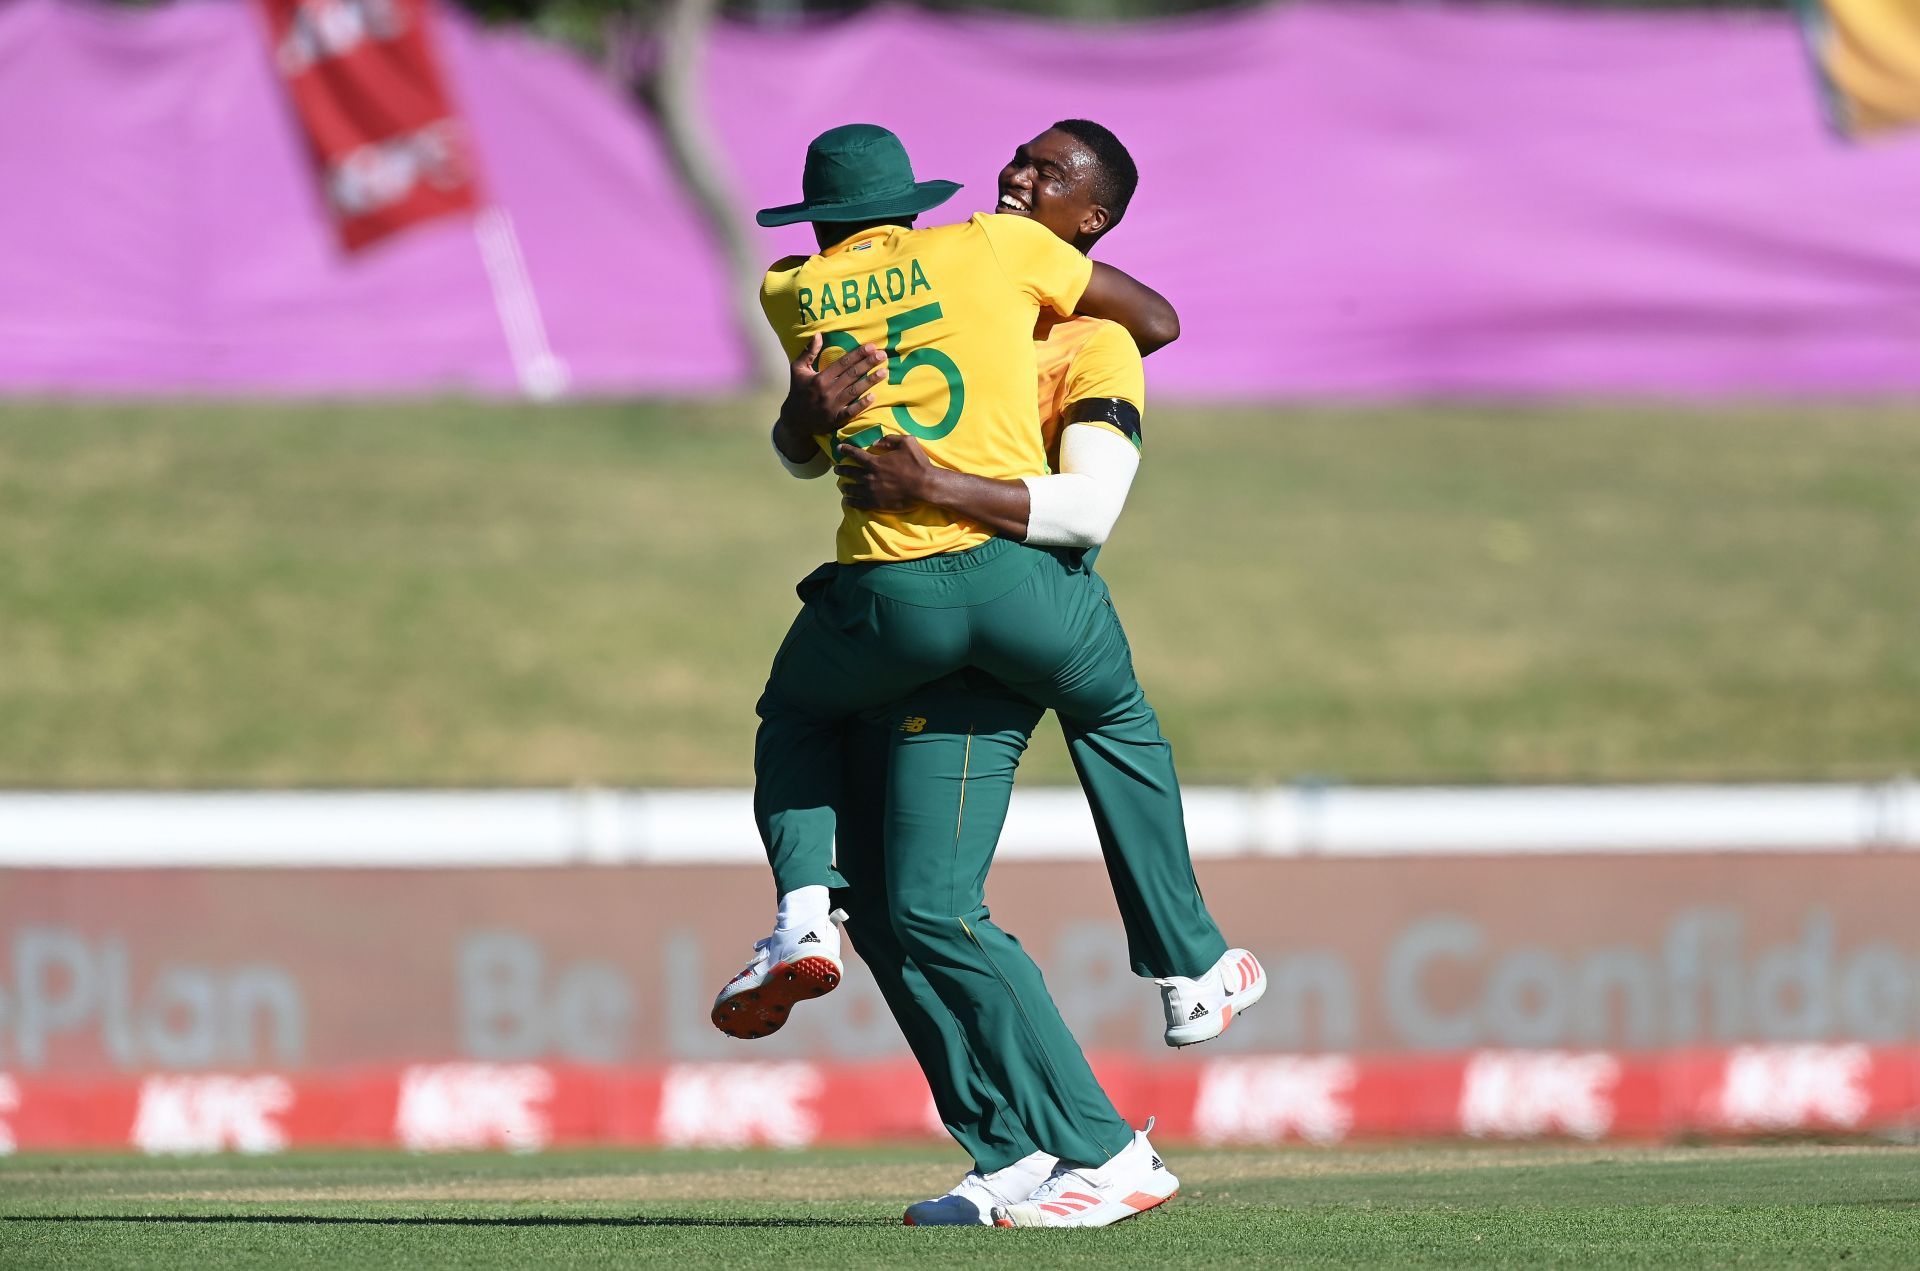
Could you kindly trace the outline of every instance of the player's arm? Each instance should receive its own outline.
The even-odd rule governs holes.
[[[884,354],[870,343],[841,357],[824,370],[814,369],[824,341],[817,334],[790,367],[790,387],[772,431],[772,442],[780,459],[792,475],[805,479],[821,476],[833,466],[816,440],[832,432],[872,404],[869,388],[876,379],[884,377],[874,369],[884,364]]]
[[[1178,314],[1170,302],[1153,290],[1124,272],[1096,260],[1086,288],[1075,307],[1075,312],[1112,321],[1125,328],[1133,338],[1142,355],[1148,355],[1179,339],[1180,329]]]
[[[865,510],[897,512],[925,505],[941,506],[1004,537],[1025,540],[1031,505],[1029,489],[1021,480],[998,480],[944,469],[933,464],[915,438],[889,433],[864,450],[845,444],[838,446],[838,474],[849,480],[843,491],[843,501],[849,506]]]
[[[1106,422],[1108,416],[1139,418],[1136,407],[1122,399],[1090,399],[1077,402],[1060,439],[1061,473],[1015,480],[996,480],[934,466],[915,438],[889,434],[866,450],[844,445],[839,448],[839,474],[851,480],[842,497],[852,507],[879,511],[901,511],[921,505],[938,505],[1008,538],[1044,546],[1091,547],[1105,544],[1123,508],[1140,461],[1135,445]]]
[[[981,214],[974,218],[1007,278],[1028,297],[1066,317],[1078,313],[1110,320],[1127,330],[1143,355],[1176,341],[1181,330],[1177,313],[1166,299],[1122,271],[1099,262],[1095,262],[1039,224],[1023,217]]]

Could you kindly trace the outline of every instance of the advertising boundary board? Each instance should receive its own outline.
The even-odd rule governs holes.
[[[746,1059],[842,1064],[905,1057],[904,1044],[870,973],[852,956],[843,983],[772,1037],[749,1043],[722,1036],[707,1019],[714,991],[738,970],[771,916],[767,870],[763,865],[444,868],[0,870],[0,1071],[31,1079],[268,1071],[297,1076],[428,1062],[557,1063],[616,1068]],[[1201,859],[1195,871],[1210,912],[1229,943],[1255,951],[1270,977],[1266,997],[1208,1051],[1422,1057],[1485,1050],[1652,1052],[1788,1043],[1920,1045],[1920,955],[1910,904],[1920,889],[1920,853],[1771,853]],[[1087,1049],[1180,1064],[1163,1043],[1160,996],[1121,922],[1110,882],[1097,861],[1010,861],[994,867],[985,887],[992,922],[1020,940],[1052,983],[1067,1023]],[[854,946],[887,912],[855,904],[845,924]]]
[[[732,1042],[706,1023],[707,1005],[767,916],[767,877],[744,825],[743,791],[589,791],[0,794],[0,972],[0,1150],[271,1151],[309,1146],[801,1145],[938,1138],[925,1086],[857,958],[841,988],[765,1042]],[[1156,1116],[1171,1140],[1257,1144],[1429,1137],[1635,1139],[1795,1133],[1910,1134],[1920,1122],[1920,957],[1909,915],[1920,881],[1912,786],[1887,785],[1496,790],[1196,789],[1191,804],[1199,881],[1229,941],[1257,950],[1273,979],[1267,998],[1218,1043],[1177,1053],[1161,1045],[1158,996],[1132,960],[1077,791],[1029,791],[987,891],[995,921],[1020,938],[1063,994],[1061,1008],[1129,1117]]]

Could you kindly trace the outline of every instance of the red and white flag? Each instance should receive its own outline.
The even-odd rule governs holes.
[[[346,249],[358,250],[406,228],[448,214],[472,212],[480,205],[469,137],[448,96],[431,47],[428,0],[259,0],[265,11],[276,69],[287,87],[316,164],[324,198]]]

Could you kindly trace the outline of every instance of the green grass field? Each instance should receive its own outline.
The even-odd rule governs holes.
[[[950,1184],[954,1153],[920,1149],[786,1153],[574,1153],[539,1156],[300,1155],[272,1158],[23,1157],[0,1163],[0,1267],[593,1266],[670,1261],[682,1267],[1405,1265],[1492,1266],[1911,1266],[1920,1243],[1920,1153],[1910,1148],[1777,1146],[1737,1148],[1498,1148],[1172,1153],[1184,1193],[1167,1207],[1101,1232],[904,1229],[901,1207]]]
[[[788,480],[765,452],[769,403],[303,405],[0,403],[0,718],[0,785],[744,784],[755,694],[794,604],[790,585],[828,551],[836,507],[824,486]],[[1920,643],[1914,633],[1914,561],[1920,553],[1920,415],[1908,409],[1807,408],[1697,412],[1645,409],[1156,410],[1133,506],[1103,561],[1188,780],[1247,782],[1310,774],[1369,781],[1835,778],[1891,775],[1920,755]],[[1043,738],[1028,768],[1038,780],[1068,779],[1061,747]]]

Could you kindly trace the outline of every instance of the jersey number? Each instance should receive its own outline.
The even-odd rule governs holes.
[[[902,337],[914,328],[943,317],[938,301],[892,316],[888,321],[885,348],[889,384],[901,385],[912,370],[923,368],[941,373],[947,384],[948,396],[946,411],[935,424],[920,423],[904,405],[892,406],[893,421],[906,433],[928,442],[946,437],[960,422],[966,395],[959,365],[943,350],[922,346],[901,355],[899,348]],[[849,353],[858,349],[860,343],[843,330],[825,334],[824,345]],[[864,448],[879,439],[883,430],[876,424],[846,438],[847,443]]]

